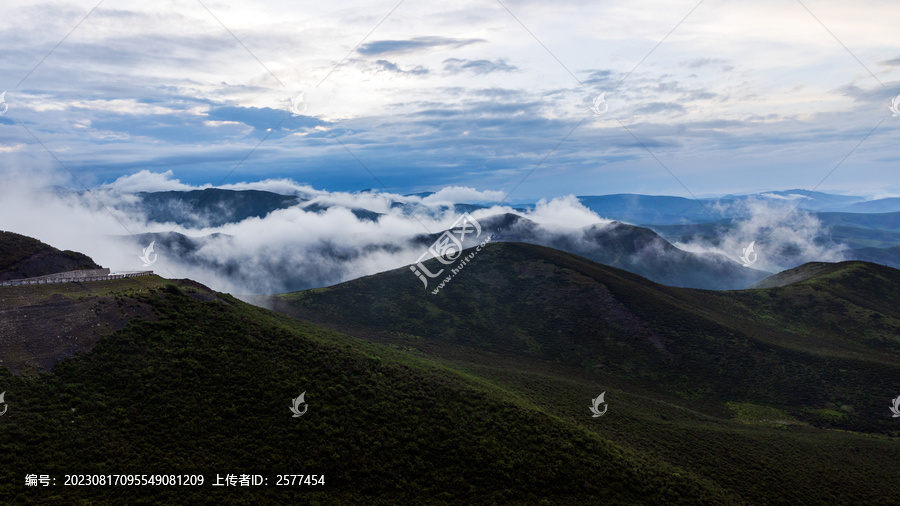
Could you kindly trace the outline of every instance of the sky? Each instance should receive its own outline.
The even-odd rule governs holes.
[[[611,1],[607,2],[465,1],[450,2],[380,1],[158,1],[11,1],[4,2],[0,50],[0,112],[0,182],[79,189],[98,188],[137,174],[163,174],[188,186],[221,185],[281,179],[331,192],[350,192],[370,188],[401,194],[464,187],[512,201],[580,195],[635,193],[691,197],[801,188],[869,196],[899,196],[897,135],[900,121],[889,108],[900,93],[900,32],[896,31],[897,5],[889,1]]]

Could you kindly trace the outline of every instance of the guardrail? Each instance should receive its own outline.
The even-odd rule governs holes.
[[[142,271],[136,272],[116,274],[112,274],[104,276],[94,276],[48,279],[25,279],[4,281],[0,282],[0,286],[16,286],[27,285],[52,284],[70,282],[99,281],[129,278],[143,276],[152,275],[154,271]]]

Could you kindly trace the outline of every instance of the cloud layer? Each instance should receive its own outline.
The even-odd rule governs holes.
[[[144,171],[86,193],[35,190],[21,183],[4,186],[0,192],[0,220],[3,229],[32,236],[61,249],[81,251],[116,271],[144,269],[138,255],[154,239],[159,260],[150,267],[165,277],[190,277],[216,289],[236,294],[273,293],[324,286],[415,263],[433,239],[423,239],[448,229],[459,216],[453,204],[497,201],[501,194],[464,187],[448,187],[428,196],[362,192],[329,192],[284,179],[226,185],[223,189],[271,191],[302,198],[299,204],[258,217],[214,227],[186,227],[173,223],[149,222],[138,204],[141,198],[134,192],[202,189],[179,181],[170,174]],[[786,214],[788,209],[750,200],[735,204],[743,209],[719,209],[724,216],[730,212],[746,216],[715,241],[676,245],[688,251],[721,253],[737,262],[741,249],[751,240],[757,241],[760,261],[754,267],[775,272],[810,260],[829,261],[842,259],[839,250],[820,245],[824,231],[817,222],[801,212]],[[529,210],[519,211],[503,203],[472,211],[475,220],[486,221],[492,216],[514,213],[537,224],[537,237],[545,237],[547,245],[557,241],[583,243],[585,227],[604,227],[611,223],[569,196],[541,201]],[[646,255],[664,254],[645,250]]]
[[[678,195],[750,192],[801,187],[871,194],[896,183],[896,122],[887,107],[900,90],[893,2],[817,2],[812,16],[799,5],[767,0],[750,4],[702,4],[678,25],[694,5],[668,2],[535,2],[424,4],[353,2],[308,6],[271,0],[250,4],[209,3],[207,7],[170,1],[135,4],[96,4],[14,0],[3,5],[6,28],[0,35],[4,71],[0,81],[9,109],[0,119],[0,174],[50,172],[57,183],[80,190],[143,171],[166,172],[191,185],[226,184],[243,180],[292,179],[337,192],[373,188],[400,194],[457,186],[515,193],[510,198],[542,199],[572,194],[644,193]],[[593,116],[588,105],[605,91],[610,111],[601,117]],[[306,107],[302,115],[291,115],[290,104],[303,91]]]

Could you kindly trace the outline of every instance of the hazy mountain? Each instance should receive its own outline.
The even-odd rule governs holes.
[[[896,212],[900,211],[900,198],[894,197],[854,203],[846,207],[847,212],[876,213],[883,213]]]
[[[818,236],[813,239],[812,243],[821,248],[839,255],[845,259],[869,261],[896,268],[900,267],[900,213],[879,213],[875,214],[857,213],[810,212],[811,216],[818,220],[822,225]],[[722,238],[733,234],[738,228],[738,224],[724,223],[700,223],[681,225],[652,225],[651,228],[667,240],[677,244],[699,243],[714,246],[720,245]],[[799,257],[800,251],[787,248],[773,249],[766,249],[766,255],[773,257],[782,265],[796,265],[804,261]],[[765,242],[760,242],[761,247],[765,248]]]
[[[651,230],[621,223],[592,226],[573,231],[557,232],[542,229],[529,219],[506,213],[481,220],[482,235],[476,239],[469,238],[464,246],[473,246],[490,237],[499,242],[521,242],[544,245],[583,256],[596,261],[631,271],[663,284],[709,289],[730,289],[745,288],[769,276],[769,272],[747,268],[720,254],[702,254],[687,252],[674,247]],[[261,287],[258,277],[266,276],[265,291],[247,289],[243,293],[277,293],[328,286],[346,279],[344,268],[350,262],[362,261],[366,256],[379,252],[398,253],[403,247],[420,249],[423,254],[441,234],[424,234],[411,238],[408,244],[398,244],[387,241],[368,245],[364,248],[343,246],[326,242],[308,248],[317,261],[313,264],[307,261],[308,255],[301,258],[292,251],[273,250],[267,255],[248,264],[245,257],[227,252],[238,248],[232,237],[222,234],[194,237],[175,232],[138,234],[122,238],[130,244],[135,241],[144,246],[155,240],[155,250],[161,256],[188,266],[204,268],[225,278],[237,286]]]
[[[672,225],[717,222],[726,222],[747,217],[742,209],[734,204],[751,201],[794,206],[807,211],[842,211],[846,214],[855,213],[883,213],[900,211],[900,199],[886,199],[867,201],[862,197],[837,195],[797,189],[793,190],[766,192],[746,195],[727,195],[722,197],[697,199],[669,196],[655,196],[632,194],[623,194],[596,196],[578,196],[579,202],[606,218],[647,225]],[[846,216],[844,220],[853,221],[852,217]]]
[[[90,258],[84,254],[72,251],[61,251],[36,239],[10,232],[0,231],[0,281],[28,278],[76,270],[102,268]]]
[[[711,213],[704,205],[709,202],[680,197],[666,196],[654,196],[630,194],[616,194],[600,196],[578,196],[579,200],[583,205],[605,218],[624,221],[636,224],[674,224],[691,223],[699,221],[703,222],[723,218]]]
[[[838,210],[842,208],[865,200],[864,197],[839,195],[799,189],[765,192],[747,195],[728,195],[716,200],[727,202],[753,199],[760,200],[769,200],[777,202],[790,202],[802,209],[813,210]]]
[[[518,242],[543,245],[585,257],[591,260],[635,273],[661,284],[708,289],[731,289],[744,288],[770,275],[769,272],[746,268],[723,255],[710,253],[704,254],[686,252],[675,247],[650,229],[617,222],[589,226],[573,232],[556,232],[542,229],[531,220],[512,214],[503,214],[479,220],[483,230],[482,237],[467,242],[464,246],[473,246],[485,237],[492,236],[503,242]],[[433,242],[440,234],[420,236],[418,242],[424,246]]]
[[[900,212],[867,213],[861,212],[815,212],[810,214],[817,218],[823,225],[831,227],[840,226],[877,230],[900,231]]]
[[[148,192],[136,193],[140,198],[138,213],[143,214],[147,221],[162,223],[173,223],[186,227],[214,227],[237,222],[253,217],[263,217],[273,211],[290,207],[302,202],[302,197],[283,195],[266,191],[250,190],[226,190],[210,188],[204,190]]]
[[[900,269],[900,246],[894,246],[889,248],[878,248],[870,247],[851,250],[848,256],[856,260],[866,261],[888,266],[895,268]]]

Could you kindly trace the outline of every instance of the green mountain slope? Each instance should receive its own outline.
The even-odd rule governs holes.
[[[717,292],[663,287],[630,273],[540,246],[507,243],[488,246],[438,295],[433,295],[405,268],[330,287],[268,299],[281,310],[303,315],[319,324],[258,308],[186,280],[173,282],[154,276],[111,281],[0,288],[1,341],[16,340],[16,347],[0,348],[0,386],[8,410],[0,419],[0,503],[264,503],[289,501],[316,504],[728,504],[891,503],[900,467],[900,432],[886,410],[898,380],[895,309],[876,300],[896,290],[897,271],[847,262],[799,283],[769,289]],[[51,474],[62,482],[64,473],[206,474],[204,487],[146,486],[23,487],[26,473]],[[875,334],[851,339],[839,333],[857,307],[882,315],[882,344]],[[266,475],[269,486],[226,488],[209,487],[216,473]],[[781,305],[805,303],[808,288],[821,298],[820,323],[795,318]],[[277,474],[325,474],[326,486],[278,487]],[[806,333],[822,333],[822,350],[804,341],[805,334],[770,330],[787,322]],[[292,417],[288,407],[302,391],[309,410],[301,417]],[[588,406],[603,391],[608,412],[593,418]]]
[[[566,413],[573,424],[586,426],[593,422],[587,409],[589,399],[606,390],[611,413],[597,426],[603,435],[623,445],[689,469],[751,503],[858,502],[854,494],[877,494],[900,476],[882,466],[900,459],[897,422],[887,408],[900,387],[900,310],[888,303],[899,295],[897,270],[859,262],[840,264],[798,285],[767,289],[718,292],[665,287],[626,272],[541,246],[506,243],[487,246],[435,296],[404,268],[326,288],[283,295],[264,301],[279,311],[375,341],[421,351],[463,371],[491,381],[551,411]],[[868,483],[867,492],[846,483],[847,472]]]
[[[0,287],[1,310],[33,308],[52,298],[68,298],[101,312],[109,304],[130,321],[122,328],[98,328],[99,339],[90,350],[56,364],[53,372],[18,376],[0,366],[0,387],[9,410],[0,419],[0,498],[4,503],[91,502],[237,503],[294,500],[322,504],[479,503],[528,503],[579,504],[595,501],[626,503],[713,503],[737,501],[737,497],[684,469],[609,441],[597,428],[569,423],[567,414],[542,407],[495,383],[449,367],[422,354],[366,342],[249,305],[190,282],[172,283],[155,276],[125,280],[27,287]],[[207,487],[82,487],[24,488],[25,473],[55,475],[60,483],[66,473],[206,474]],[[269,478],[268,487],[218,489],[208,486],[215,473],[261,473]],[[275,487],[276,473],[325,474],[326,486]],[[303,391],[309,412],[294,419],[288,408]]]
[[[101,267],[84,254],[72,251],[61,251],[33,238],[10,232],[0,231],[0,281],[20,279],[41,276],[74,270],[89,269],[98,269]]]
[[[356,280],[334,287],[276,297],[274,309],[354,333],[393,333],[427,337],[430,346],[459,347],[531,358],[622,375],[637,381],[651,382],[683,395],[758,402],[785,407],[819,408],[836,399],[851,398],[870,415],[884,411],[883,397],[893,390],[900,375],[900,311],[889,302],[896,299],[898,270],[859,262],[839,264],[845,285],[828,284],[826,278],[811,287],[757,291],[713,292],[660,286],[633,274],[540,246],[506,243],[489,246],[436,296],[424,290],[415,276],[402,269]],[[875,418],[848,418],[846,428],[877,430],[892,427]],[[876,283],[879,274],[888,277],[888,285]],[[400,344],[414,344],[413,339],[395,339]]]

